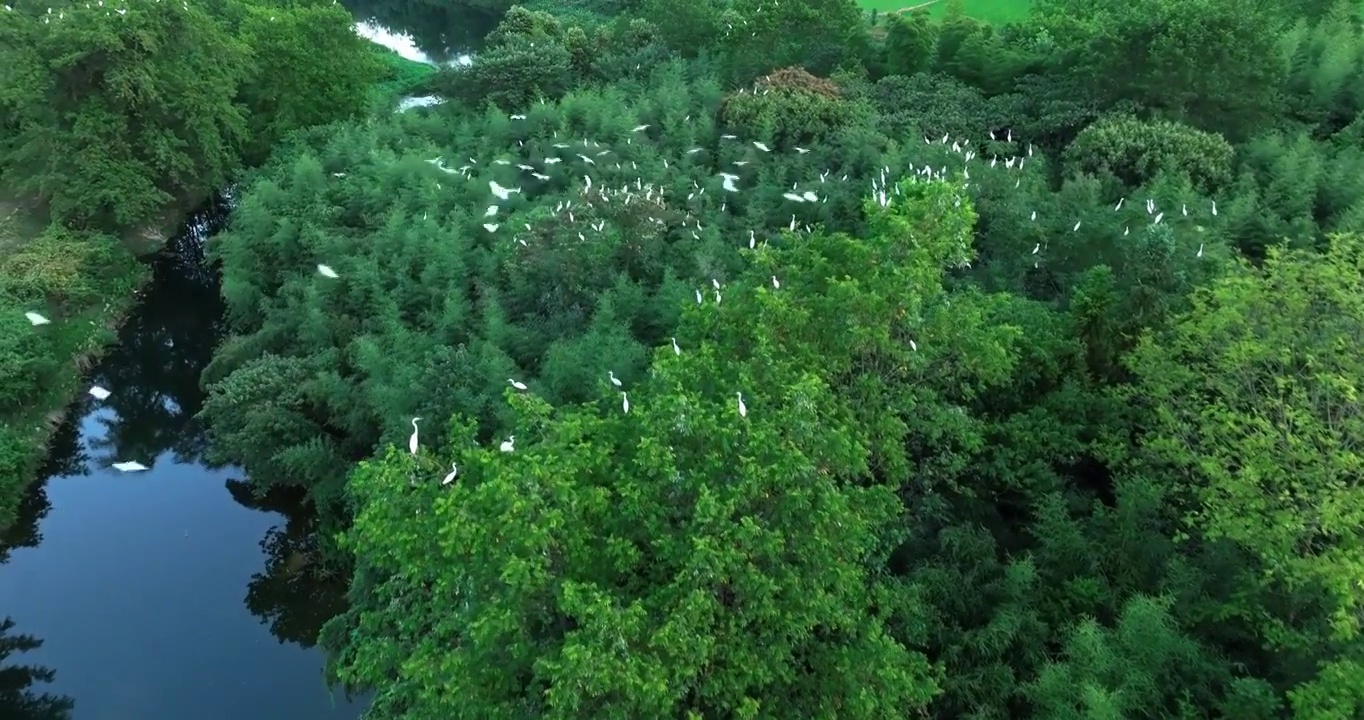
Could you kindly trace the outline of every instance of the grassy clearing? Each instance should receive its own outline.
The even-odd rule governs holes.
[[[119,239],[107,235],[79,234],[56,227],[44,227],[36,215],[17,203],[0,201],[0,529],[8,526],[28,484],[33,480],[53,431],[58,427],[65,409],[81,390],[82,378],[100,352],[114,340],[117,324],[134,305],[136,292],[147,280],[148,272]],[[34,311],[49,318],[52,324],[33,327],[24,315]]]
[[[965,11],[968,16],[993,24],[1002,24],[1024,20],[1031,11],[1032,0],[964,0]],[[940,17],[946,12],[946,2],[942,0],[926,4],[915,0],[859,0],[859,4],[866,10],[877,10],[881,12],[894,12],[901,9],[922,6],[932,17]]]
[[[436,73],[436,68],[430,65],[406,59],[395,52],[378,44],[371,44],[380,58],[385,68],[379,83],[375,88],[374,99],[377,111],[388,111],[396,100],[405,96],[424,94],[427,82]]]

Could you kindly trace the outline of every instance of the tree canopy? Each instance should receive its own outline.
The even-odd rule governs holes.
[[[497,18],[468,67],[438,67],[425,85],[446,103],[400,111],[349,92],[378,76],[368,55],[333,71],[309,61],[314,46],[338,55],[355,47],[337,12],[320,6],[235,5],[136,19],[149,35],[194,23],[155,48],[185,65],[143,68],[112,17],[94,16],[79,37],[103,38],[155,102],[203,57],[244,59],[214,69],[185,96],[203,102],[147,131],[174,143],[217,137],[199,154],[148,153],[137,181],[171,196],[188,188],[151,161],[194,173],[205,187],[239,177],[230,224],[211,244],[231,333],[202,377],[211,459],[245,466],[257,491],[290,487],[320,508],[318,553],[349,582],[349,605],[319,632],[335,680],[375,695],[371,718],[1037,718],[1339,720],[1364,715],[1358,406],[1364,259],[1364,22],[1353,4],[1042,0],[1028,19],[1002,26],[967,16],[965,7],[872,20],[851,2],[561,1],[520,6],[472,1],[457,8]],[[0,85],[8,137],[43,138],[85,131],[34,102],[64,81],[57,34],[1,52],[25,73]],[[0,325],[0,390],[21,397],[46,367],[18,361],[29,328]],[[422,38],[457,37],[447,8],[395,1],[361,15],[428,18]],[[136,118],[107,82],[91,104],[126,124]],[[0,32],[38,39],[44,17],[24,10]],[[306,645],[316,617],[271,618]],[[50,277],[26,261],[7,274],[35,289]],[[25,140],[20,157],[65,162],[50,146]],[[78,204],[131,218],[152,206]],[[268,613],[274,587],[258,583],[253,600]],[[272,67],[262,55],[295,58],[297,67]],[[318,91],[301,99],[282,90],[302,83]]]

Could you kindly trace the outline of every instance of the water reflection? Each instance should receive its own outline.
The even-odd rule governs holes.
[[[246,594],[246,604],[253,614],[261,618],[281,642],[292,642],[306,648],[315,646],[323,624],[346,609],[347,580],[322,561],[317,516],[305,507],[303,494],[292,488],[275,490],[262,496],[256,494],[250,483],[231,479],[227,484],[228,490],[240,505],[265,512],[280,514],[288,519],[285,527],[273,527],[261,541],[260,545],[267,558],[265,571],[253,575]]]
[[[219,201],[191,217],[186,226],[192,231],[181,234],[167,252],[157,256],[153,294],[119,331],[117,352],[112,353],[94,374],[93,383],[117,391],[102,404],[117,414],[101,421],[106,429],[102,438],[92,440],[96,463],[105,466],[117,461],[136,460],[150,466],[152,459],[170,451],[176,464],[202,463],[208,436],[195,416],[207,395],[200,385],[200,375],[226,328],[218,275],[205,263],[203,255],[204,239],[221,230],[229,208]]]
[[[56,675],[52,669],[37,665],[18,664],[12,655],[25,653],[40,648],[43,642],[31,636],[13,633],[14,621],[5,617],[0,623],[0,717],[9,720],[69,720],[74,703],[71,698],[35,690],[32,686],[38,683],[51,683]]]
[[[481,49],[485,36],[495,28],[504,13],[477,10],[467,4],[424,0],[343,0],[343,5],[360,21],[378,25],[397,34],[410,38],[412,46],[427,58],[411,58],[438,64],[447,64],[465,55],[474,55]]]
[[[0,619],[12,614],[17,632],[6,622],[0,635],[0,718],[68,718],[73,697],[82,717],[122,719],[175,717],[232,720],[245,717],[352,720],[364,705],[330,697],[322,679],[323,654],[314,647],[321,624],[344,608],[345,581],[328,575],[314,561],[319,536],[315,520],[297,497],[254,497],[230,468],[210,469],[202,460],[209,439],[195,416],[205,398],[199,378],[224,330],[216,273],[202,263],[204,239],[222,226],[226,208],[218,205],[194,217],[169,251],[154,259],[153,285],[91,380],[113,392],[107,400],[81,399],[55,437],[47,466],[21,506],[19,521],[0,536]],[[123,476],[107,467],[115,460],[137,460],[153,469]],[[53,697],[31,687],[50,680]],[[45,642],[13,633],[32,632]]]

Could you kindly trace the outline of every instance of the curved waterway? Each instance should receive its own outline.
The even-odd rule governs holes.
[[[208,439],[195,418],[204,398],[198,379],[224,329],[217,275],[203,264],[203,242],[220,226],[225,212],[218,207],[195,216],[154,262],[155,280],[90,380],[114,393],[103,402],[87,396],[75,405],[54,443],[43,480],[33,486],[18,523],[0,537],[0,622],[0,670],[0,718],[8,720],[354,720],[366,705],[327,688],[323,678],[324,653],[314,645],[321,624],[344,608],[345,583],[313,563],[318,539],[313,518],[295,497],[254,498],[238,468],[209,468],[202,459]],[[121,474],[109,465],[133,459],[151,467],[145,472]]]

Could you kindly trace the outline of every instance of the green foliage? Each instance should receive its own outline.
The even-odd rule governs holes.
[[[78,367],[70,358],[89,358],[113,337],[106,325],[126,310],[137,287],[145,280],[148,271],[109,236],[77,234],[55,225],[48,228],[34,240],[24,243],[10,233],[24,232],[12,215],[7,222],[0,222],[0,240],[9,240],[19,248],[0,258],[0,429],[0,521],[0,529],[12,523],[14,510],[42,455],[42,442],[53,424],[46,414],[68,402],[79,382]],[[37,312],[52,320],[52,324],[33,328],[25,317],[25,312]]]
[[[884,43],[886,58],[885,66],[889,74],[910,76],[929,67],[932,59],[936,54],[938,28],[930,22],[926,13],[916,12],[908,15],[894,14],[888,16],[886,36]]]
[[[1064,157],[1068,170],[1073,173],[1112,174],[1129,186],[1139,186],[1151,181],[1162,171],[1186,174],[1197,188],[1204,192],[1220,190],[1231,182],[1234,156],[1234,149],[1222,137],[1173,122],[1145,122],[1129,117],[1118,117],[1096,123],[1085,129],[1065,151]]]
[[[235,29],[252,54],[253,70],[244,81],[237,99],[248,112],[249,149],[245,156],[250,164],[259,163],[284,136],[293,130],[355,117],[369,107],[367,92],[380,78],[381,66],[369,43],[354,33],[352,15],[336,3],[318,0],[279,7],[271,5],[246,5],[243,19]]]
[[[19,131],[0,145],[6,185],[44,200],[56,217],[73,224],[104,229],[138,227],[154,219],[167,204],[186,198],[196,200],[225,185],[238,165],[238,153],[247,136],[247,119],[234,99],[247,63],[247,49],[202,9],[169,3],[139,6],[121,14],[77,3],[62,8],[58,18],[11,11],[0,23],[0,63],[7,67],[0,96],[0,111],[14,118]]]

